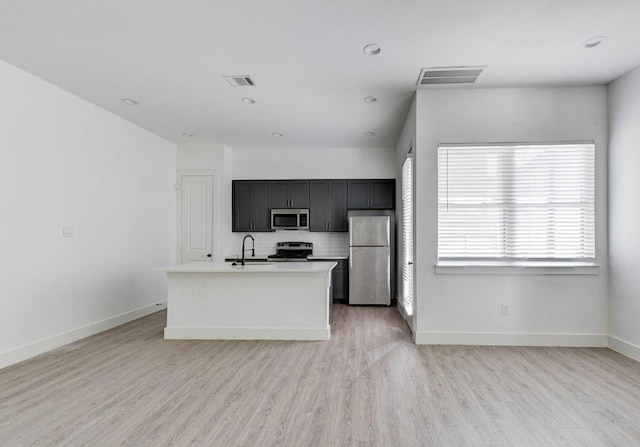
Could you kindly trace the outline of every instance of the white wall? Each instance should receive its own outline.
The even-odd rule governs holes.
[[[217,233],[218,255],[227,256],[234,256],[239,253],[244,233],[231,233],[231,180],[236,179],[314,179],[349,178],[395,178],[395,152],[393,148],[366,149],[351,148],[335,149],[315,149],[311,148],[291,149],[256,148],[252,149],[235,149],[220,145],[180,145],[178,149],[178,170],[211,170],[216,172],[219,179],[217,201],[214,212],[218,223]],[[299,232],[251,233],[256,241],[256,254],[267,255],[275,252],[275,242],[285,240],[298,239],[314,243],[314,253],[321,255],[336,255],[348,252],[346,233],[321,233],[298,231]]]
[[[233,179],[315,179],[382,178],[395,178],[395,151],[391,148],[346,148],[336,149],[332,148],[322,149],[303,148],[299,149],[275,149],[258,148],[254,149],[238,149],[233,151]]]
[[[609,258],[610,262],[609,321],[610,346],[640,361],[640,285],[638,263],[640,256],[640,152],[639,148],[640,132],[640,67],[619,79],[609,86],[609,128],[610,132],[609,155]]]
[[[58,88],[0,61],[0,152],[0,254],[0,367],[4,366],[156,309],[155,303],[166,300],[166,284],[163,275],[151,269],[173,263],[175,205],[172,187],[175,174],[175,145],[145,131]],[[73,226],[75,237],[62,238],[62,226]]]
[[[606,345],[607,323],[607,216],[606,196],[607,130],[607,87],[463,89],[419,91],[417,95],[416,168],[416,250],[415,254],[417,311],[415,326],[416,340],[425,343]],[[530,142],[569,141],[594,139],[596,146],[596,254],[600,267],[598,275],[524,275],[435,274],[434,267],[437,256],[437,145],[442,143]],[[501,316],[501,304],[509,304],[510,316]]]

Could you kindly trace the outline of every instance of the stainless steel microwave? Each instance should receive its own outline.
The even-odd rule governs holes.
[[[271,209],[271,230],[309,230],[309,209]]]

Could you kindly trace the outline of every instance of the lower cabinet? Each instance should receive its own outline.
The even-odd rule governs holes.
[[[337,260],[338,265],[332,270],[332,278],[333,300],[346,303],[348,302],[349,284],[349,275],[348,260]]]
[[[331,298],[329,302],[329,322],[331,325],[332,321],[333,303],[336,302],[348,304],[348,297],[349,287],[348,276],[349,272],[348,268],[348,259],[326,259],[318,258],[313,260],[313,262],[335,262],[337,263],[336,267],[332,270],[331,294]]]
[[[332,286],[331,284],[332,301],[334,301],[347,304],[348,300],[349,284],[348,274],[349,276],[348,259],[325,259],[319,258],[317,259],[313,259],[314,262],[336,262],[337,266],[332,271]]]

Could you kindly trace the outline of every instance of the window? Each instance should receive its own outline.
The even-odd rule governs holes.
[[[441,145],[438,149],[438,261],[493,261],[513,263],[519,261],[592,262],[595,258],[594,177],[594,143],[573,144],[525,144],[464,146],[456,145]]]
[[[402,243],[403,247],[402,280],[402,288],[401,301],[406,315],[410,317],[413,313],[413,207],[412,157],[409,155],[403,165],[402,172]]]

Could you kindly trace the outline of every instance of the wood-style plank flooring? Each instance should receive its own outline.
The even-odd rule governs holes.
[[[408,329],[395,308],[335,306],[331,340],[326,342],[243,341],[164,341],[165,311],[72,344],[0,371],[0,446],[225,446],[577,446],[640,446],[640,363],[606,349],[445,346],[415,346]]]

